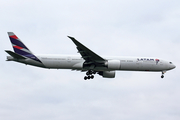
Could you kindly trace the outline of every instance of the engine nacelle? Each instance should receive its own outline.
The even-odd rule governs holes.
[[[106,65],[109,70],[119,70],[120,68],[120,60],[108,60],[106,64]]]
[[[99,74],[100,75],[105,78],[114,78],[115,76],[115,71],[103,71],[99,72]]]

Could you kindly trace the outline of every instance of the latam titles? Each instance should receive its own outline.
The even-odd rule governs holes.
[[[137,61],[154,61],[156,60],[149,58],[151,59],[147,58],[137,58]]]

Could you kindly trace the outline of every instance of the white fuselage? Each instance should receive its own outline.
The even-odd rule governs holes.
[[[98,71],[108,71],[117,70],[136,71],[166,71],[175,68],[175,65],[174,65],[170,62],[160,59],[151,58],[145,57],[102,57],[109,61],[115,61],[117,62],[112,65],[116,66],[120,66],[118,67],[111,68],[109,67],[97,67],[93,68],[93,70]],[[38,58],[42,63],[40,63],[29,58],[24,60],[22,59],[14,59],[13,57],[9,56],[6,58],[10,61],[14,61],[23,63],[35,66],[52,69],[63,69],[82,70],[88,70],[83,67],[83,63],[86,61],[81,57],[79,56],[67,55],[36,55]]]
[[[136,71],[157,71],[162,72],[162,74],[161,78],[165,77],[164,76],[163,74],[168,70],[175,68],[175,65],[172,64],[172,62],[165,61],[165,60],[148,57],[104,57],[100,56],[85,46],[74,38],[75,37],[68,36],[76,46],[78,53],[82,56],[66,55],[34,55],[18,37],[12,32],[8,32],[8,35],[10,39],[14,52],[13,52],[9,50],[4,50],[11,56],[7,56],[7,61],[14,61],[34,66],[51,69],[68,69],[75,70],[86,71],[86,75],[83,80],[91,79],[95,78],[93,74],[98,74],[103,77],[106,78],[115,78],[115,70]]]

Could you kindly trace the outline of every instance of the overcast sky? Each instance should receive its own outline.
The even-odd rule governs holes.
[[[0,82],[0,119],[3,120],[81,120],[180,120],[180,54],[180,0],[85,0],[6,0],[0,0],[0,38],[1,42],[0,47],[0,73],[1,77]],[[176,65],[175,69],[167,72],[164,79],[160,79],[161,73],[159,72],[155,73],[151,72],[131,72],[117,71],[115,79],[107,79],[97,75],[96,74],[95,79],[87,81],[83,80],[85,73],[77,72],[69,70],[51,70],[34,67],[12,62],[5,62],[7,54],[3,50],[13,50],[6,32],[14,32],[34,53],[47,54],[69,54],[78,55],[76,47],[73,43],[67,36],[69,35],[74,37],[99,55],[116,56],[123,56],[156,57],[171,61]]]

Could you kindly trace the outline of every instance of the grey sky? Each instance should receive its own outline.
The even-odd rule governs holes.
[[[68,0],[64,1],[60,0],[0,0],[0,22],[0,36],[1,42],[0,46],[1,50],[0,54],[0,71],[1,75],[0,84],[0,120],[41,120],[39,119],[47,120],[70,120],[74,119],[83,120],[98,120],[102,119],[107,120],[133,120],[180,120],[180,83],[179,79],[180,68],[179,70],[180,60],[179,52],[180,46],[180,38],[179,34],[180,28],[180,1],[176,0],[125,0],[85,0]],[[66,36],[69,35],[74,37],[99,55],[118,56],[140,56],[161,58],[172,61],[176,65],[176,69],[167,72],[164,79],[160,78],[161,73],[133,72],[129,72],[117,71],[115,79],[105,79],[100,76],[96,75],[94,80],[86,81],[83,80],[85,73],[70,71],[72,70],[50,70],[34,67],[12,62],[5,62],[7,54],[3,51],[7,49],[12,49],[10,42],[7,35],[7,31],[14,32],[34,53],[53,54],[78,54],[75,46],[71,40]]]

